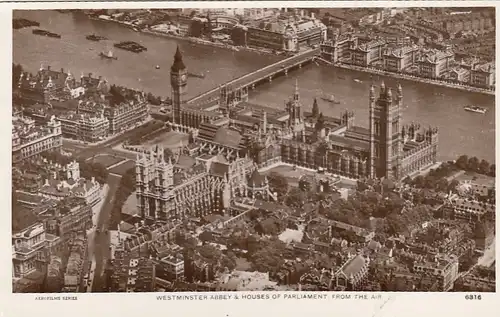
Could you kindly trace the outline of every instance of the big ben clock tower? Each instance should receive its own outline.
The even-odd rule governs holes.
[[[177,124],[181,124],[181,106],[184,101],[184,96],[187,91],[187,69],[183,62],[181,52],[178,46],[174,57],[174,61],[171,67],[171,74],[170,72],[172,91],[172,96],[173,122]]]

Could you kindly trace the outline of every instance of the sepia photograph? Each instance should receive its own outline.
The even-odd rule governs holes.
[[[279,291],[294,299],[337,292],[441,292],[496,293],[495,247],[495,165],[496,8],[492,6],[373,6],[359,6],[306,7],[253,7],[251,2],[231,8],[198,7],[194,1],[189,8],[126,7],[83,9],[14,9],[12,15],[12,130],[11,202],[12,293],[64,293],[70,296],[80,293],[173,293],[189,297],[194,292],[250,293],[248,299],[267,299]]]

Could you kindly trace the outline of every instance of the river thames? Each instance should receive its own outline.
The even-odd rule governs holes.
[[[91,73],[97,76],[102,76],[112,83],[139,89],[166,97],[171,93],[169,72],[176,46],[180,44],[186,66],[193,72],[207,74],[205,79],[190,78],[188,85],[188,97],[192,97],[228,81],[278,60],[277,57],[241,51],[237,52],[189,43],[185,41],[139,33],[115,23],[91,20],[82,14],[47,11],[16,11],[13,16],[36,20],[41,23],[40,28],[63,35],[61,39],[56,39],[33,35],[30,28],[13,31],[13,62],[21,64],[27,71],[34,72],[42,66],[68,70],[77,78],[83,73]],[[418,122],[423,126],[436,126],[440,129],[439,160],[448,160],[464,154],[493,162],[495,158],[495,97],[491,96],[380,76],[312,64],[283,77],[277,78],[270,84],[265,84],[250,93],[250,101],[275,107],[282,107],[293,92],[296,78],[299,83],[301,99],[306,111],[310,109],[314,97],[318,97],[319,108],[325,115],[336,116],[346,108],[356,113],[355,124],[364,126],[368,125],[368,97],[370,84],[379,85],[382,79],[388,87],[396,88],[397,83],[402,83],[404,99],[403,121],[407,123],[413,121]],[[138,54],[113,48],[113,44],[125,40],[135,41],[147,47],[148,51]],[[471,104],[488,109],[486,115],[464,112],[463,107]],[[320,99],[323,94],[333,94],[342,104],[333,105]],[[95,42],[86,40],[85,36],[92,33],[105,36],[110,40]],[[112,49],[118,60],[104,60],[97,55],[102,51],[106,52]],[[157,64],[161,69],[154,69]],[[357,83],[354,79],[362,81]]]

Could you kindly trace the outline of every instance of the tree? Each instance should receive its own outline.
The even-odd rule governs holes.
[[[468,164],[467,168],[469,171],[478,172],[479,168],[480,161],[479,160],[477,157],[472,157],[468,159]]]
[[[462,155],[457,159],[456,163],[455,163],[458,168],[462,170],[467,170],[468,166],[468,163],[469,159],[467,155]]]
[[[479,165],[479,173],[486,175],[490,172],[490,164],[486,160],[482,159]]]
[[[493,177],[495,177],[496,173],[496,166],[495,164],[491,164],[490,167],[489,175]]]
[[[272,191],[277,193],[278,194],[278,198],[281,199],[287,192],[289,187],[288,182],[288,180],[282,175],[276,172],[272,172],[268,175],[267,179],[268,178],[269,185]]]
[[[316,98],[314,98],[312,109],[312,115],[313,117],[317,117],[319,114],[319,110],[318,103]]]
[[[215,240],[213,239],[213,235],[212,233],[208,231],[204,231],[204,232],[200,234],[199,239],[204,243],[209,242]]]

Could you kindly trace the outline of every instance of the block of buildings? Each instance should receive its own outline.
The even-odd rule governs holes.
[[[437,287],[437,290],[442,291],[449,291],[453,289],[454,283],[458,276],[459,270],[458,272],[459,265],[457,256],[449,256],[439,255],[434,258],[435,259],[418,261],[414,263],[413,268],[414,272],[421,275],[432,276]]]
[[[64,274],[64,283],[63,292],[73,293],[81,291],[83,289],[82,286],[83,277],[85,273],[85,269],[88,263],[87,255],[88,249],[88,242],[86,237],[86,233],[83,233],[73,239],[70,245],[70,253],[69,257],[67,261],[66,270]]]
[[[101,200],[101,185],[93,177],[89,180],[86,179],[80,176],[80,171],[79,162],[74,161],[59,169],[53,172],[50,178],[45,179],[44,183],[39,191],[39,195],[51,199],[58,200],[62,200],[69,197],[75,197],[84,199],[89,206],[93,206]]]
[[[335,279],[336,287],[339,289],[352,291],[358,289],[368,277],[368,271],[370,259],[361,255],[357,255],[349,258],[335,274]]]
[[[62,146],[62,138],[61,123],[53,116],[45,126],[36,126],[34,120],[22,117],[12,117],[12,159],[14,163],[36,156],[43,152],[55,150],[58,151]]]
[[[111,280],[111,292],[151,292],[155,291],[155,279],[156,275],[155,271],[155,267],[152,260],[133,256],[122,248],[117,248],[113,262]]]

